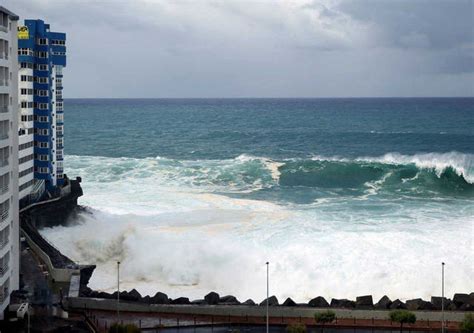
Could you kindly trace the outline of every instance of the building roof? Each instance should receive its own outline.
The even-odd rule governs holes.
[[[19,20],[19,16],[10,11],[2,6],[0,6],[0,12],[3,12],[7,14],[8,16],[9,14],[10,19],[15,21]]]

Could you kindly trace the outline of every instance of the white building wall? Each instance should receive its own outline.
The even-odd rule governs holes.
[[[56,82],[56,68],[57,67],[53,66],[51,74],[53,90],[52,97],[52,140],[53,147],[52,148],[52,182],[55,187],[57,184],[57,170],[56,143],[57,137],[56,132],[57,128],[56,115],[56,95],[57,91]]]
[[[7,68],[7,74],[0,86],[0,94],[8,95],[7,103],[8,109],[1,109],[4,104],[0,104],[0,122],[8,119],[8,137],[0,136],[0,176],[5,186],[0,188],[0,319],[3,318],[3,312],[9,303],[11,290],[19,289],[19,220],[18,207],[19,203],[18,190],[18,137],[17,133],[18,125],[18,91],[17,26],[16,20],[11,21],[11,16],[0,7],[0,41],[8,41],[8,57],[3,53],[0,57],[0,67]],[[0,74],[0,81],[3,80]]]
[[[33,101],[33,95],[21,95],[21,89],[33,89],[33,81],[23,81],[22,78],[33,77],[33,69],[29,68],[20,68],[18,73],[19,83],[18,81],[19,103],[20,107],[18,116],[19,126],[19,159],[23,162],[19,164],[19,185],[20,189],[19,194],[19,198],[22,199],[30,194],[34,185],[34,159],[29,159],[26,157],[34,155],[34,150],[33,146],[34,142],[33,131],[33,109],[32,105]],[[29,148],[24,148],[26,146]]]

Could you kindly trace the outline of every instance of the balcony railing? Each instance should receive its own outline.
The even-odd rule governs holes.
[[[1,25],[0,26],[0,31],[7,32],[8,32],[8,27]]]
[[[9,160],[7,159],[3,159],[5,160],[0,160],[0,167],[3,167],[9,165]]]
[[[1,212],[0,216],[0,220],[3,221],[4,221],[8,218],[9,214],[9,210],[4,210],[6,211]]]
[[[9,296],[9,290],[8,286],[5,286],[1,292],[0,290],[0,304],[4,302]]]
[[[9,138],[9,135],[7,134],[0,134],[0,140],[4,140]]]
[[[0,250],[4,248],[9,244],[9,237],[8,237],[5,239],[0,240]]]
[[[7,106],[0,106],[0,113],[5,113],[9,112],[9,107]]]
[[[8,192],[9,187],[8,183],[7,185],[5,185],[1,187],[0,188],[0,195],[5,193]]]

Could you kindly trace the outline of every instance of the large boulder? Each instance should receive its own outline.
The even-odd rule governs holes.
[[[406,309],[406,305],[401,301],[398,299],[397,299],[391,303],[390,308],[391,309]]]
[[[138,294],[141,299],[141,295],[135,290],[131,290],[134,291],[133,293],[125,291],[121,292],[120,293],[120,299],[126,301],[134,302],[139,300],[136,293],[138,293]]]
[[[243,305],[254,306],[257,304],[251,299],[250,299],[246,300],[246,301],[241,304]]]
[[[110,294],[106,292],[98,292],[95,297],[97,298],[108,299],[114,299],[114,297],[116,300],[117,296],[116,298],[116,293],[112,294]],[[115,295],[115,297],[113,296]]]
[[[375,305],[375,309],[382,310],[389,309],[392,302],[388,296],[384,295]]]
[[[283,303],[282,305],[285,306],[297,306],[297,305],[292,299],[288,297]]]
[[[432,304],[421,299],[422,298],[416,298],[418,299],[414,299],[408,300],[406,302],[406,307],[407,309],[412,311],[419,310],[431,310],[432,308]]]
[[[442,302],[443,298],[442,297],[432,296],[431,298],[431,302],[433,310],[441,310],[442,308]],[[444,309],[449,309],[452,302],[450,299],[444,298]]]
[[[319,296],[315,298],[314,298],[309,301],[308,305],[312,307],[323,308],[329,307],[329,303],[326,301],[324,297],[320,296]]]
[[[219,298],[220,300],[219,294],[215,292],[211,292],[204,297],[204,298],[207,303],[207,304],[212,305],[217,305],[219,302]]]
[[[358,296],[356,299],[355,305],[356,309],[372,309],[373,307],[373,299],[371,295],[367,295],[365,296]]]
[[[333,308],[354,308],[355,306],[355,302],[350,300],[344,299],[332,299],[331,302],[330,306]]]
[[[80,288],[80,296],[83,297],[90,297],[90,296],[93,291],[92,289],[86,286],[84,288]]]
[[[171,301],[171,304],[182,305],[184,305],[191,304],[190,300],[188,299],[190,298],[184,297],[180,297]]]
[[[219,304],[230,305],[236,305],[240,304],[240,303],[235,296],[229,295],[218,298],[220,299],[219,300]]]
[[[128,294],[128,298],[133,301],[140,301],[142,298],[141,294],[135,289],[132,289]]]
[[[197,300],[193,300],[191,303],[191,304],[196,305],[204,305],[208,303],[203,299],[199,299]]]
[[[456,293],[453,298],[453,302],[459,310],[467,311],[473,309],[474,309],[474,296],[472,299],[470,295],[462,293]]]
[[[278,306],[279,304],[278,300],[276,296],[270,296],[268,299],[268,305],[271,306]],[[260,306],[265,306],[267,303],[267,299],[266,299],[260,303]]]
[[[161,292],[157,292],[150,300],[150,303],[153,304],[169,304],[170,302],[170,300],[167,295]]]

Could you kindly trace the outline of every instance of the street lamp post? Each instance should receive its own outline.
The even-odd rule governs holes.
[[[444,270],[445,264],[446,263],[442,262],[442,298],[441,302],[442,312],[442,318],[441,329],[442,333],[446,332],[445,331],[445,326],[444,309]]]
[[[269,333],[269,262],[266,262],[267,274],[267,282],[266,299],[266,333]]]
[[[119,320],[119,312],[120,294],[120,261],[117,261],[117,328],[118,330]]]

